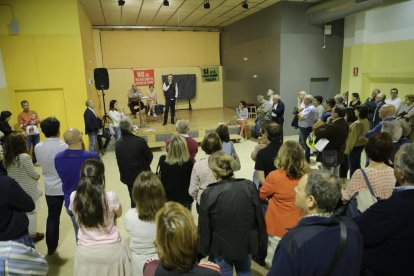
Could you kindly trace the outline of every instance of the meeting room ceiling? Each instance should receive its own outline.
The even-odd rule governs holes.
[[[93,26],[124,26],[191,27],[209,27],[220,28],[226,26],[276,3],[281,0],[247,0],[248,10],[242,7],[243,0],[209,0],[210,9],[203,8],[205,0],[169,0],[169,6],[163,6],[163,0],[125,0],[124,6],[120,7],[117,0],[79,0]],[[307,2],[320,2],[317,0],[305,0]],[[302,3],[304,0],[294,0]]]

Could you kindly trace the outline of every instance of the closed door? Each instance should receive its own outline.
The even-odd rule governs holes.
[[[331,97],[332,97],[330,92],[329,89],[329,78],[311,78],[310,83],[310,92],[312,96],[321,96],[325,99]]]

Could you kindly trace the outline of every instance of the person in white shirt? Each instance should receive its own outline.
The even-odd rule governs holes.
[[[396,88],[391,88],[390,93],[391,98],[390,99],[386,99],[385,102],[387,104],[391,104],[395,106],[398,115],[399,112],[399,109],[402,103],[400,98],[398,98],[398,89]]]
[[[126,117],[123,111],[119,109],[118,104],[119,103],[115,100],[111,100],[110,102],[110,106],[108,114],[112,121],[112,123],[111,124],[115,134],[115,136],[117,140],[121,138],[121,132],[119,126],[120,120]]]
[[[158,255],[154,243],[156,236],[156,231],[155,214],[165,205],[166,197],[165,192],[159,178],[153,173],[149,171],[145,171],[138,176],[133,185],[132,194],[136,207],[129,210],[124,217],[124,224],[127,231],[131,237],[130,247],[132,252],[132,276],[139,276],[143,275],[143,270],[145,262],[148,258],[153,258],[158,259]]]
[[[321,119],[322,115],[324,114],[325,110],[322,104],[323,102],[323,98],[320,96],[315,96],[313,102],[313,104],[316,110],[318,115],[318,119]]]
[[[44,135],[46,136],[46,140],[36,145],[34,150],[39,164],[42,168],[42,173],[44,181],[46,202],[48,207],[48,214],[46,226],[46,242],[48,249],[48,255],[51,255],[55,253],[58,246],[59,236],[59,232],[60,216],[64,200],[62,186],[62,182],[55,168],[55,164],[54,162],[56,154],[67,149],[68,145],[59,139],[60,131],[60,122],[54,117],[49,117],[40,122],[40,127]]]
[[[276,92],[272,89],[268,89],[267,94],[268,99],[269,103],[273,106],[273,96],[275,93]]]

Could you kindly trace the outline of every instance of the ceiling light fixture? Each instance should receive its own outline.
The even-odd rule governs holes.
[[[210,4],[208,0],[204,1],[204,7],[205,9],[209,9],[210,8]]]
[[[248,9],[248,5],[247,0],[246,0],[244,1],[243,1],[241,6],[245,9]]]
[[[118,5],[122,7],[123,6],[125,5],[125,0],[118,0]]]
[[[168,0],[164,0],[163,2],[163,6],[169,6],[169,1]]]

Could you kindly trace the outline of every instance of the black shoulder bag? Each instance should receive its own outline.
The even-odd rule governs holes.
[[[330,276],[332,273],[343,252],[346,243],[347,237],[347,231],[345,223],[339,218],[340,234],[339,244],[336,252],[334,257],[329,264],[324,274],[326,276]]]

